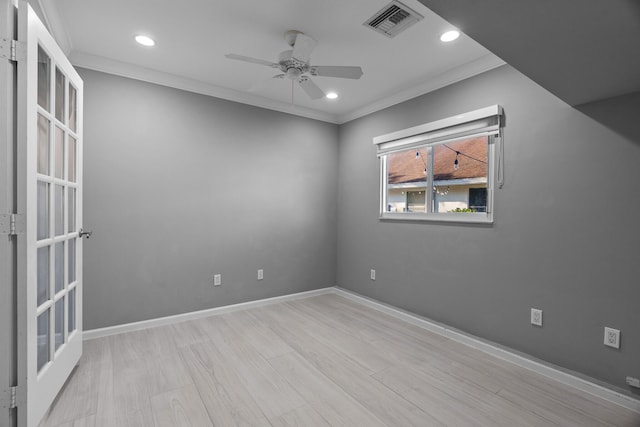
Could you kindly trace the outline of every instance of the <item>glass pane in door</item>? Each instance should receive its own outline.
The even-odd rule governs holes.
[[[71,238],[68,242],[68,280],[67,284],[72,284],[76,279],[76,240]]]
[[[38,104],[46,110],[50,112],[50,58],[42,48],[41,46],[38,46],[38,89],[37,94],[38,100]]]
[[[74,188],[68,187],[68,233],[76,232],[75,215],[75,209],[76,189]]]
[[[50,359],[49,344],[49,310],[47,310],[37,317],[37,368],[38,372],[43,368]]]
[[[37,127],[38,127],[37,149],[38,163],[37,171],[41,174],[48,175],[49,173],[49,159],[50,155],[49,134],[49,120],[38,113]]]
[[[60,298],[55,304],[55,351],[64,343],[64,298]]]
[[[76,288],[73,288],[68,294],[68,331],[69,333],[73,332],[76,328]]]
[[[59,185],[55,185],[54,191],[55,211],[55,235],[58,236],[62,235],[64,232],[64,207],[63,190],[63,186]]]
[[[76,182],[76,139],[70,136],[69,135],[68,158],[68,181],[72,182]]]
[[[37,186],[37,239],[40,240],[45,239],[49,237],[49,183],[38,181]]]
[[[64,178],[63,174],[64,160],[64,131],[56,125],[55,130],[55,161],[54,165],[55,177],[60,179]]]
[[[64,286],[64,242],[60,242],[55,245],[55,286],[54,288],[56,293],[60,292]]]
[[[50,270],[49,271],[50,264],[49,257],[50,249],[49,245],[44,247],[38,248],[37,253],[37,307],[48,300],[49,298]]]
[[[69,84],[69,121],[68,125],[73,132],[77,131],[77,114],[76,110],[77,98],[77,92],[73,85]]]
[[[64,74],[56,66],[55,73],[55,118],[64,123],[64,113],[65,109],[64,106],[64,102],[65,78]]]

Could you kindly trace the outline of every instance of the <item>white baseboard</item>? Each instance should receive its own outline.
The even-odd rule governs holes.
[[[349,299],[390,315],[394,317],[484,352],[491,355],[547,377],[578,390],[585,392],[633,411],[640,413],[640,400],[605,387],[562,370],[554,366],[537,361],[474,336],[449,328],[445,325],[439,324],[426,318],[413,314],[347,290],[335,286],[332,291],[337,294]]]
[[[83,339],[88,340],[128,332],[172,324],[195,319],[206,317],[213,315],[226,313],[288,301],[335,292],[333,287],[328,287],[309,291],[252,301],[197,311],[141,321],[101,328],[83,331]]]
[[[538,361],[469,334],[458,331],[428,319],[361,295],[338,287],[329,287],[320,289],[253,301],[164,317],[114,326],[84,331],[82,337],[86,340],[176,323],[189,320],[283,302],[331,293],[339,295],[394,317],[484,352],[491,355],[537,373],[566,385],[598,397],[633,411],[640,413],[640,400],[634,398],[580,377],[564,371],[555,366]]]

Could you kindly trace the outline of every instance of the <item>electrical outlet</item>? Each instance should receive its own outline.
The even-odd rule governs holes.
[[[257,272],[257,279],[259,280],[263,280],[264,276],[263,269],[258,269]]]
[[[218,274],[214,275],[214,286],[220,286],[221,284],[221,274]]]
[[[532,325],[538,326],[542,327],[543,317],[543,311],[539,309],[531,308],[531,317],[530,321]]]
[[[618,349],[620,348],[620,330],[615,329],[606,327],[604,329],[604,345],[612,347]]]
[[[630,386],[636,388],[640,388],[640,379],[628,376],[626,378],[626,383]]]
[[[370,279],[373,281],[377,280],[376,279],[376,273],[375,269],[371,269],[370,272]]]

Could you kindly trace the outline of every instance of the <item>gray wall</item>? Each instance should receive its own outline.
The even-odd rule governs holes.
[[[492,71],[340,126],[337,274],[338,285],[592,377],[627,390],[625,375],[640,376],[640,285],[638,212],[640,208],[640,141],[628,135],[637,135],[638,114],[618,109],[628,101],[589,107],[590,116],[570,107],[507,65]],[[378,163],[372,137],[493,104],[503,105],[506,114],[505,141],[506,185],[495,193],[495,224],[491,226],[469,226],[456,224],[383,222],[378,219],[379,191]],[[603,346],[604,325],[622,330],[621,350]],[[544,310],[544,328],[529,325],[529,311],[532,306]],[[614,117],[618,123],[611,129],[591,117]],[[377,281],[369,281],[370,268],[377,269]]]
[[[85,227],[95,234],[84,246],[85,330],[318,288],[335,284],[411,311],[626,390],[625,375],[640,376],[638,256],[636,214],[640,208],[638,123],[630,109],[638,103],[636,97],[590,105],[581,112],[567,105],[514,70],[506,66],[343,125],[338,126],[82,69],[85,86]],[[496,192],[494,226],[429,223],[382,222],[378,218],[378,163],[372,137],[496,103],[505,107],[506,185]],[[604,325],[622,330],[622,347],[619,351],[602,346]],[[529,308],[544,309],[544,329],[529,325]],[[212,275],[221,272],[224,285],[213,288]],[[265,268],[265,281],[256,281],[256,269]],[[369,268],[377,269],[377,281],[369,281]]]
[[[87,70],[78,70],[85,83],[84,228],[95,232],[84,245],[84,328],[91,329],[325,287],[335,283],[338,128],[334,125]],[[213,288],[213,274],[222,274],[222,286]],[[264,268],[264,281],[257,281],[257,268]]]

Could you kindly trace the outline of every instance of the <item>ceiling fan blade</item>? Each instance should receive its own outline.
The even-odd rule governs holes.
[[[249,92],[256,92],[260,90],[264,89],[268,86],[271,81],[278,79],[283,79],[285,76],[285,74],[281,74],[268,78],[270,79],[263,80],[255,83],[250,87],[246,90]]]
[[[275,68],[279,68],[279,65],[275,63],[255,58],[240,55],[234,54],[228,54],[224,56],[229,59],[237,60],[252,63],[269,66]]]
[[[317,76],[332,77],[350,79],[359,79],[363,74],[362,68],[357,66],[312,66],[309,71],[311,75]]]
[[[314,39],[302,33],[298,33],[296,37],[295,43],[293,47],[292,57],[296,59],[305,63],[309,61],[311,53],[317,45],[317,41]]]
[[[302,88],[309,97],[313,99],[319,99],[324,97],[325,95],[323,91],[311,80],[308,77],[304,76],[300,78],[299,83]]]

